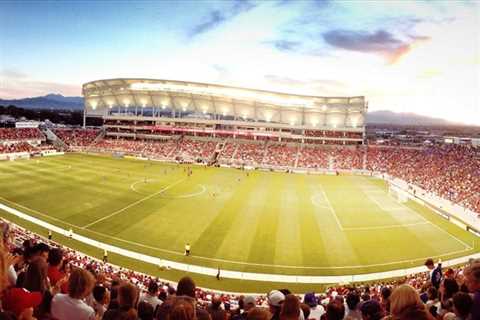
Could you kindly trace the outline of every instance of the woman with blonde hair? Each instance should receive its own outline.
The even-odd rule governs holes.
[[[95,320],[95,313],[94,309],[85,303],[84,299],[91,294],[92,291],[95,284],[95,280],[92,274],[87,270],[76,268],[72,272],[68,280],[68,294],[57,294],[53,297],[51,307],[51,313],[54,318],[60,320]]]
[[[386,319],[399,320],[434,320],[433,316],[428,312],[425,306],[421,300],[419,295],[414,288],[409,285],[404,284],[396,288],[393,292],[390,297],[390,310],[391,316]]]

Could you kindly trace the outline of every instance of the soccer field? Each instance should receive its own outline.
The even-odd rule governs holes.
[[[254,171],[248,174],[238,169],[193,167],[193,174],[188,178],[186,171],[188,166],[90,155],[71,154],[49,158],[0,163],[0,202],[48,222],[100,241],[161,258],[192,264],[239,271],[279,274],[308,275],[347,275],[398,269],[420,265],[429,257],[447,259],[475,252],[474,236],[443,219],[428,209],[413,202],[401,204],[389,195],[385,181],[374,178],[350,175],[335,176],[294,174]],[[183,256],[185,243],[191,243],[192,254],[188,257]],[[0,210],[1,215],[10,220],[10,215]]]

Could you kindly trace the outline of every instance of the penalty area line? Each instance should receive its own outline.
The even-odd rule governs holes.
[[[186,178],[183,178],[169,185],[150,195],[140,199],[110,214],[81,227],[81,229],[86,229],[92,226],[121,213],[130,208],[137,205],[138,204],[150,199],[164,192],[169,189],[186,180]]]

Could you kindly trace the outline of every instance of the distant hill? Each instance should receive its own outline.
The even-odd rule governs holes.
[[[66,97],[60,94],[48,94],[44,96],[10,100],[0,99],[0,105],[6,106],[9,105],[30,109],[42,109],[59,110],[63,109],[74,110],[82,110],[84,106],[84,101],[83,97]],[[368,112],[366,119],[367,124],[380,124],[403,125],[445,125],[454,124],[446,120],[419,115],[414,113],[397,113],[385,110],[376,111]]]
[[[367,124],[380,124],[403,125],[416,125],[429,126],[448,125],[455,124],[443,119],[431,117],[420,115],[413,113],[398,113],[390,111],[384,110],[379,111],[373,111],[367,113],[366,120]]]
[[[83,101],[83,97],[65,97],[59,94],[49,94],[45,96],[9,100],[7,99],[0,99],[0,105],[6,106],[10,105],[14,105],[18,107],[30,109],[34,109],[73,110],[81,110],[84,106]]]

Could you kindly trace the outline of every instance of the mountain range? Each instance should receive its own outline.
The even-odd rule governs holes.
[[[82,110],[84,106],[83,97],[66,97],[62,95],[58,94],[48,94],[43,96],[19,99],[0,99],[0,105],[6,106],[11,105],[23,108],[30,109],[38,109],[61,110]]]
[[[10,100],[6,99],[0,99],[0,105],[6,106],[11,105],[28,109],[68,110],[82,110],[84,106],[84,101],[83,97],[66,97],[60,94],[48,94],[44,96]],[[403,125],[444,125],[455,124],[446,120],[442,119],[419,115],[414,113],[398,113],[386,110],[381,110],[379,111],[372,111],[367,113],[366,120],[367,124],[380,124]]]

